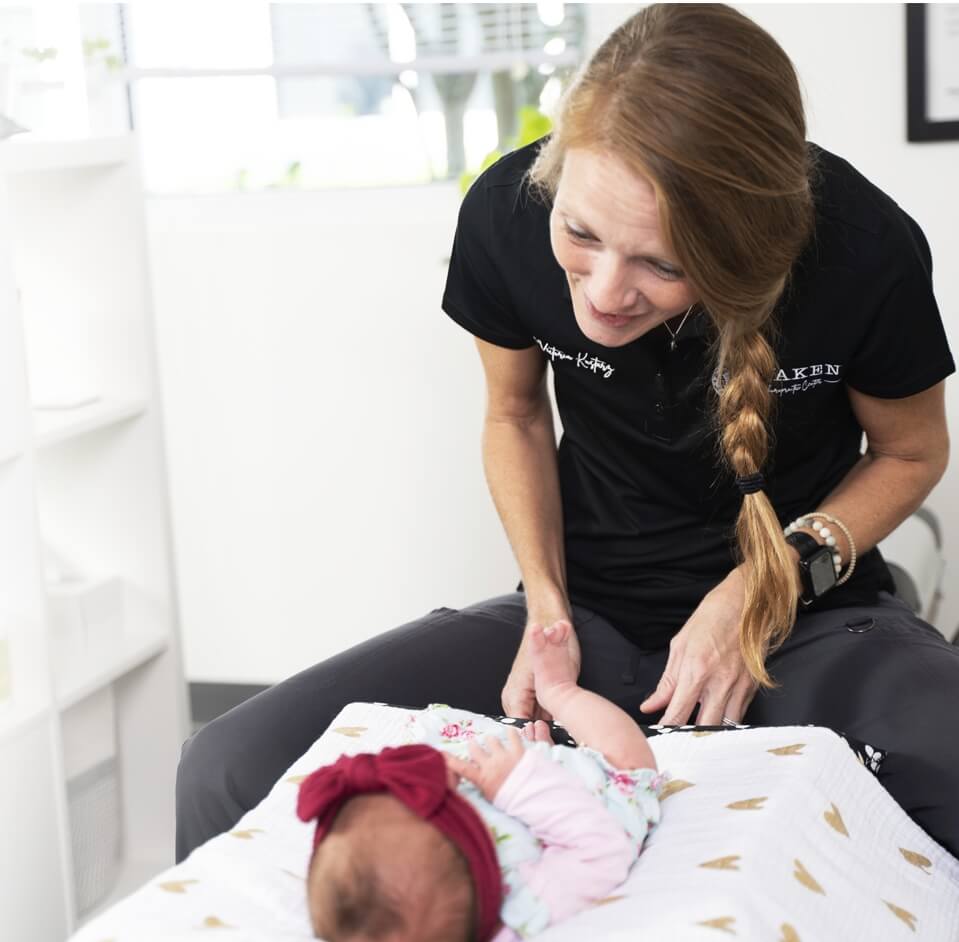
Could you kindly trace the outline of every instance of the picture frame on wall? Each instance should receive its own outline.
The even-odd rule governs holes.
[[[959,3],[908,3],[906,8],[907,66],[907,140],[914,142],[959,141]]]

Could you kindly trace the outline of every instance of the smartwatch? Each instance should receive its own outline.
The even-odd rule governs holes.
[[[795,532],[786,537],[786,542],[793,546],[799,554],[799,567],[802,590],[799,601],[805,606],[810,605],[836,585],[837,581],[832,549],[820,543],[807,533]]]

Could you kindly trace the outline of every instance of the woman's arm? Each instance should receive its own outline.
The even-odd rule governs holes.
[[[874,547],[920,506],[944,473],[949,458],[949,441],[945,410],[945,381],[927,390],[902,399],[885,399],[869,396],[847,387],[852,408],[867,437],[867,452],[820,506],[807,509],[825,511],[841,520],[853,534],[858,554]],[[844,564],[848,562],[850,551],[842,531],[834,533]]]
[[[942,476],[948,461],[949,445],[944,403],[944,381],[926,391],[900,399],[880,399],[848,388],[851,405],[867,437],[867,452],[821,504],[806,511],[823,510],[843,521],[852,533],[859,553],[872,548],[917,509]],[[756,690],[739,653],[739,624],[744,602],[744,579],[738,567],[708,594],[684,626],[671,641],[669,659],[657,689],[639,708],[649,714],[666,708],[660,722],[667,725],[688,723],[697,702],[701,705],[696,721],[700,725],[720,725],[723,715],[740,722]],[[844,564],[849,560],[849,549],[842,534],[835,533]]]
[[[571,618],[567,594],[562,514],[552,412],[546,382],[546,361],[538,347],[516,350],[496,346],[476,338],[487,384],[487,408],[483,431],[483,460],[488,485],[522,575],[530,623],[548,624]],[[532,678],[523,646],[503,693],[503,707],[507,715],[533,717],[535,705]],[[578,644],[571,633],[571,654],[578,670]]]
[[[561,508],[554,427],[546,380],[546,360],[538,347],[516,350],[496,346],[475,338],[486,376],[487,406],[483,430],[483,460],[488,485],[522,574],[524,586],[530,605],[567,607]]]

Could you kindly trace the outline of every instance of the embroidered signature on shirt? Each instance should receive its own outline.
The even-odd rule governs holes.
[[[594,373],[601,373],[604,379],[609,379],[615,371],[615,368],[596,356],[588,353],[578,352],[575,356],[559,349],[549,343],[534,337],[533,339],[545,354],[550,357],[551,361],[562,360],[574,361],[577,367],[587,369]]]

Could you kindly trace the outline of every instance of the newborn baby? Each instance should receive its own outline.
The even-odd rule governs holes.
[[[565,649],[571,626],[562,622],[552,628],[533,627],[530,640],[537,702],[580,743],[579,747],[552,746],[548,727],[541,721],[479,741],[467,730],[441,725],[424,713],[422,738],[434,739],[438,748],[425,744],[386,748],[379,753],[344,757],[313,773],[301,786],[297,812],[304,821],[317,821],[308,878],[308,906],[316,935],[328,942],[387,940],[398,942],[507,942],[531,936],[589,906],[622,883],[659,815],[655,758],[639,726],[615,704],[578,686]]]

